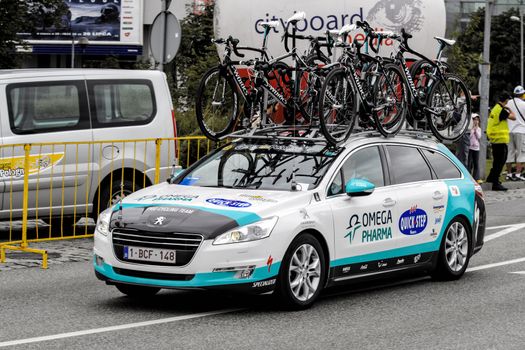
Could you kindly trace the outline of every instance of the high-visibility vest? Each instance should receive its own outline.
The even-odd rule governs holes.
[[[487,130],[486,129],[488,139],[490,143],[497,144],[508,144],[510,140],[509,135],[509,130],[507,120],[500,121],[500,114],[503,109],[502,105],[498,103],[492,109],[488,119]]]

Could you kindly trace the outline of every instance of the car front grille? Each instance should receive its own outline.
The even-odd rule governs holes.
[[[184,233],[151,232],[132,229],[125,229],[119,228],[112,231],[113,248],[117,259],[126,262],[134,262],[142,264],[168,266],[183,266],[189,263],[203,240],[202,236],[198,234]],[[168,263],[140,261],[124,259],[124,246],[132,246],[150,248],[168,249],[176,251],[176,263]]]

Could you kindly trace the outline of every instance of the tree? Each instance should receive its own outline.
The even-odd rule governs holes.
[[[0,27],[0,69],[13,68],[17,67],[18,55],[16,55],[16,45],[24,45],[17,35],[17,33],[36,33],[39,28],[44,28],[52,26],[60,27],[62,16],[66,14],[68,8],[63,0],[33,0],[29,1],[13,0],[0,0]]]
[[[172,95],[177,113],[177,123],[179,135],[191,135],[200,134],[200,130],[196,121],[195,112],[195,100],[196,92],[202,76],[208,69],[218,64],[219,60],[215,44],[210,40],[214,37],[213,24],[213,15],[214,7],[213,3],[207,3],[201,13],[195,13],[188,7],[189,14],[181,22],[182,35],[181,40],[181,46],[175,61],[167,66],[167,70],[172,71]]]
[[[491,35],[491,46],[490,99],[492,105],[501,91],[512,91],[514,87],[520,83],[520,23],[511,21],[510,16],[519,15],[516,9],[512,9],[492,18]],[[480,74],[478,66],[481,61],[481,56],[483,49],[484,15],[485,8],[481,8],[471,14],[470,21],[465,31],[457,37],[457,43],[452,49],[448,61],[453,71],[459,74],[466,81],[468,86],[474,93],[478,93],[478,85]]]

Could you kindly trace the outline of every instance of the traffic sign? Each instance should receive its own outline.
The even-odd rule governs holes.
[[[181,27],[179,22],[175,15],[168,11],[162,11],[156,17],[152,25],[150,36],[150,42],[152,54],[156,61],[160,62],[162,64],[167,64],[173,60],[179,49],[181,41]]]

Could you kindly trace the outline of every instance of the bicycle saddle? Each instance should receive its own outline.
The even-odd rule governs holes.
[[[259,27],[260,26],[264,28],[275,28],[279,27],[279,21],[266,21],[268,22],[263,22],[259,23]]]
[[[456,40],[448,39],[436,36],[436,37],[433,38],[436,39],[441,45],[446,46],[453,46],[456,42]]]
[[[305,12],[297,12],[291,17],[287,20],[287,23],[292,23],[292,25],[295,25],[298,21],[303,20],[307,17],[306,16]]]
[[[348,35],[351,32],[357,29],[357,26],[354,24],[345,24],[339,31],[339,35],[342,36]]]

